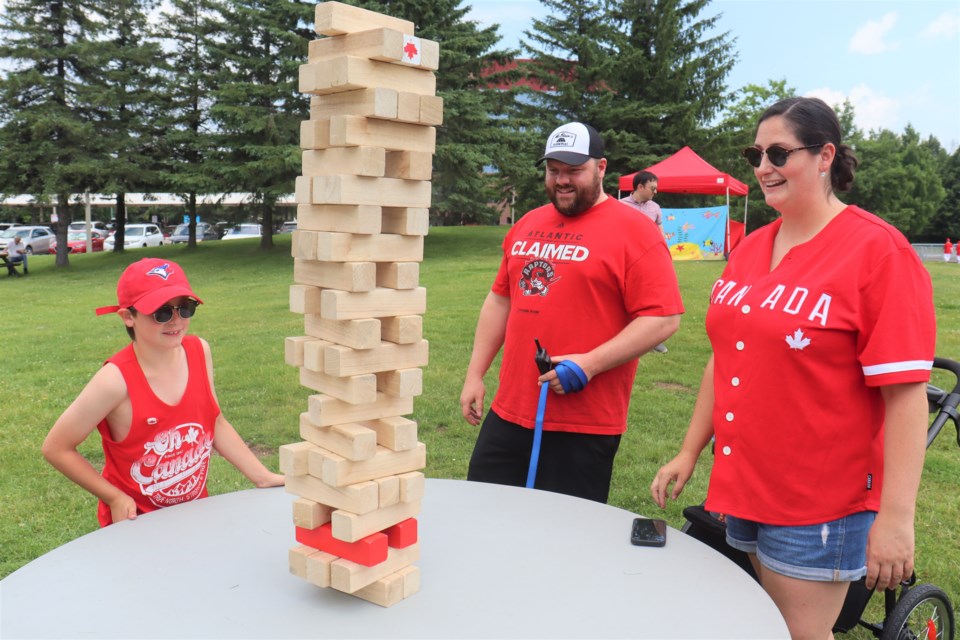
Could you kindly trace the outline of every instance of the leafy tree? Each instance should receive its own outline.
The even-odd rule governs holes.
[[[307,119],[309,102],[298,91],[299,66],[305,63],[311,31],[306,25],[312,24],[316,3],[296,0],[233,0],[229,5],[217,2],[217,10],[225,27],[224,39],[215,49],[213,59],[220,69],[211,114],[219,131],[217,164],[224,191],[250,192],[259,209],[263,230],[261,247],[272,247],[273,211],[279,197],[293,192],[295,178],[300,172],[299,126],[301,121]]]
[[[0,156],[0,191],[32,194],[42,199],[54,194],[60,221],[55,225],[58,239],[57,267],[69,265],[65,232],[70,218],[70,194],[94,189],[99,177],[100,136],[89,108],[89,94],[97,69],[97,59],[92,55],[103,23],[97,17],[102,5],[96,0],[7,0],[0,24],[0,57],[12,63],[12,68],[0,82],[0,146],[5,151]]]
[[[953,154],[946,157],[940,170],[941,179],[946,195],[933,217],[925,235],[927,240],[939,240],[945,236],[953,238],[960,237],[960,147]]]
[[[902,136],[883,130],[860,143],[856,150],[860,163],[848,200],[880,216],[909,236],[921,233],[925,230],[947,195],[939,176],[937,159],[928,146],[921,145],[919,135],[909,124]]]
[[[222,191],[209,161],[214,157],[216,141],[211,113],[213,104],[211,98],[217,88],[218,69],[212,54],[223,23],[217,19],[216,4],[207,0],[171,0],[162,17],[160,35],[173,45],[166,58],[167,63],[163,91],[166,101],[165,115],[161,121],[164,137],[164,146],[168,154],[163,166],[162,182],[172,191],[183,196],[189,220],[189,247],[196,247],[197,195]]]
[[[755,132],[759,118],[768,107],[782,99],[795,95],[796,91],[784,80],[769,80],[766,85],[748,85],[734,92],[717,125],[710,130],[711,134],[700,155],[718,169],[727,173],[744,183],[750,188],[748,199],[746,220],[748,232],[766,224],[777,217],[778,213],[767,205],[756,181],[752,169],[741,157],[742,149],[753,144]],[[742,218],[735,207],[731,206],[731,219]]]

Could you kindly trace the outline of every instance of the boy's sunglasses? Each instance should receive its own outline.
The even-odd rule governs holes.
[[[169,305],[164,305],[160,307],[151,314],[153,318],[157,323],[164,324],[172,320],[175,309],[179,314],[180,318],[185,319],[191,318],[194,314],[198,305],[196,301],[191,300],[179,306]],[[136,311],[135,307],[130,307],[131,310]]]
[[[797,151],[823,147],[823,143],[820,144],[810,145],[794,148],[788,150],[776,145],[773,145],[764,150],[753,147],[746,148],[740,153],[752,167],[759,168],[764,154],[766,154],[771,164],[776,167],[783,167],[791,154]]]

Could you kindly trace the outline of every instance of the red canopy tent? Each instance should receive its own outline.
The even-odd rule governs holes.
[[[716,169],[697,154],[690,147],[686,146],[670,157],[645,169],[655,174],[658,179],[658,191],[669,193],[690,193],[712,195],[726,195],[728,208],[730,194],[748,197],[748,186],[730,175]],[[744,223],[728,220],[726,251],[731,250],[742,236],[746,217],[747,200],[745,200]],[[635,172],[621,177],[618,182],[620,191],[632,192]]]

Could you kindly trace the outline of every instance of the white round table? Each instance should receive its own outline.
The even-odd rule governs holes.
[[[419,520],[421,591],[386,609],[335,590],[318,588],[288,573],[287,551],[295,545],[290,494],[280,489],[246,490],[168,508],[88,534],[46,554],[0,581],[0,638],[590,638],[788,638],[788,632],[779,612],[760,586],[721,554],[672,528],[663,549],[631,546],[628,533],[635,514],[610,506],[553,493],[462,481],[429,479]]]

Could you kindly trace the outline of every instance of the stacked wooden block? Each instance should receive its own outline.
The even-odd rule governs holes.
[[[414,23],[335,2],[318,4],[315,31],[326,37],[310,42],[308,63],[300,67],[300,91],[311,94],[311,119],[301,124],[303,175],[297,179],[298,227],[293,236],[294,282],[290,294],[291,311],[304,315],[305,335],[285,339],[285,361],[300,369],[300,384],[319,393],[308,398],[308,411],[300,415],[300,441],[280,447],[280,462],[288,491],[299,496],[292,507],[298,545],[290,550],[290,571],[318,586],[332,587],[387,607],[416,592],[419,586],[417,520],[424,488],[425,446],[417,440],[417,424],[404,416],[413,412],[413,398],[422,393],[422,367],[428,363],[428,345],[422,336],[422,318],[426,305],[426,290],[419,286],[419,266],[429,222],[432,162],[437,127],[442,121],[442,100],[434,95],[439,49],[437,43],[413,37]]]

